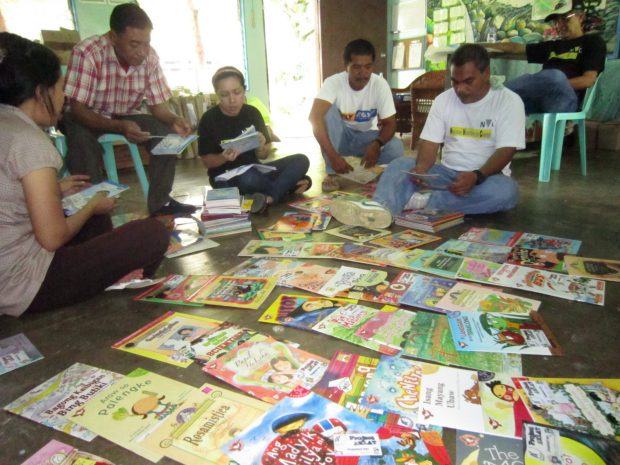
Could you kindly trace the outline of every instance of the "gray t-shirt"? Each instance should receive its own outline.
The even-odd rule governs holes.
[[[54,253],[44,249],[35,238],[21,180],[26,175],[36,170],[49,167],[59,170],[62,165],[62,160],[48,137],[26,114],[16,107],[0,105],[0,313],[16,316],[21,315],[30,304],[41,286],[53,257]]]

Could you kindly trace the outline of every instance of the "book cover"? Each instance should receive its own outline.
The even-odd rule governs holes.
[[[247,341],[252,340],[262,340],[267,337],[253,330],[236,325],[229,322],[224,322],[208,333],[198,339],[193,340],[185,355],[203,366],[209,362],[227,353]]]
[[[253,125],[243,130],[241,134],[235,138],[223,140],[220,143],[222,150],[232,149],[242,153],[252,150],[258,149],[261,145],[261,138],[258,131],[257,132]]]
[[[315,219],[314,225],[313,227],[313,231],[325,231],[327,228],[332,218],[330,214],[326,212],[314,212],[312,214]]]
[[[372,269],[368,271],[357,280],[354,286],[341,292],[337,296],[346,297],[354,299],[375,302],[384,302],[381,298],[390,286],[390,281],[395,280],[394,275],[390,276],[387,271],[383,270]]]
[[[509,246],[493,245],[454,239],[451,239],[436,247],[434,251],[455,255],[477,259],[490,261],[498,263],[504,263],[509,257],[513,249]]]
[[[618,402],[620,395],[620,379],[605,379],[543,378],[526,377],[512,379],[535,423],[569,429],[582,433],[619,439],[620,435],[620,409]]]
[[[361,158],[354,156],[347,156],[343,158],[353,169],[346,173],[336,173],[341,177],[348,179],[359,184],[367,184],[377,178],[382,173],[384,168],[378,165],[376,165],[371,168],[363,167]]]
[[[116,382],[106,390],[97,394],[82,406],[79,412],[74,412],[70,417],[72,421],[125,448],[152,462],[156,462],[162,458],[162,454],[156,449],[149,447],[143,442],[144,438],[181,405],[196,388],[172,379],[138,368]]]
[[[259,341],[247,341],[220,357],[207,364],[203,369],[207,373],[242,390],[248,394],[266,402],[273,404],[281,400],[298,385],[309,389],[319,381],[328,365],[328,360],[272,338],[266,338]]]
[[[257,257],[253,257],[225,271],[222,275],[231,276],[264,277],[276,277],[278,280],[278,285],[285,285],[280,281],[280,277],[295,269],[302,264],[302,262],[286,259],[267,258]]]
[[[309,233],[297,232],[279,232],[273,231],[266,229],[258,229],[257,231],[258,235],[261,240],[272,241],[307,241],[311,240],[311,236]]]
[[[491,277],[501,266],[501,264],[495,262],[465,257],[464,258],[456,274],[456,278],[471,281],[482,283],[489,283]]]
[[[270,405],[256,399],[209,384],[205,384],[192,393],[174,413],[163,420],[159,426],[147,436],[144,442],[148,447],[159,452],[163,455],[186,465],[229,465],[230,459],[219,449],[226,443],[235,437],[238,432],[242,431],[267,411]]]
[[[218,327],[221,322],[213,319],[170,311],[121,340],[112,345],[112,348],[139,355],[184,368],[190,365],[193,361],[184,354],[194,341]]]
[[[511,247],[515,245],[522,233],[520,232],[508,231],[482,227],[473,227],[457,238],[466,241],[477,242],[492,245],[509,246]]]
[[[456,285],[457,281],[452,279],[431,277],[419,274],[414,274],[411,284],[400,299],[400,304],[416,307],[436,312],[445,313],[443,309],[437,304],[449,290]]]
[[[390,234],[390,232],[386,230],[377,229],[358,226],[343,225],[326,231],[324,231],[328,234],[343,238],[355,242],[366,242]]]
[[[620,443],[615,441],[575,432],[570,430],[526,423],[524,439],[525,451],[525,465],[569,464],[574,465],[607,465],[620,463]]]
[[[227,187],[225,188],[207,189],[204,196],[204,203],[205,207],[227,205],[240,206],[241,197],[237,187]]]
[[[39,360],[43,358],[43,356],[23,333],[18,334],[0,340],[0,375],[4,374],[11,371]]]
[[[409,229],[382,237],[370,241],[370,244],[379,247],[392,248],[406,250],[412,249],[440,240],[440,237]]]
[[[266,299],[277,284],[277,278],[240,277],[228,276],[218,276],[208,283],[189,298],[190,302],[206,305],[214,305],[246,309],[257,309]]]
[[[463,367],[483,371],[504,372],[516,375],[520,375],[522,371],[521,362],[521,356],[517,354],[504,354],[484,352],[463,352],[456,350],[447,316],[428,312],[417,312],[415,320],[404,348],[403,354],[409,356],[427,361]]]
[[[315,213],[320,213],[322,212],[329,213],[329,207],[332,201],[339,199],[359,201],[367,198],[366,196],[350,192],[340,191],[333,191],[335,192],[325,193],[318,197],[302,199],[291,203],[288,205],[303,210]]]
[[[178,134],[167,134],[151,151],[151,155],[177,155],[182,153],[190,144],[198,139],[198,135],[194,134],[190,134],[189,136],[182,136]]]
[[[533,420],[510,375],[503,373],[484,372],[479,371],[479,384],[484,420],[484,426],[487,433],[499,436],[503,436],[520,439],[523,435],[523,422]]]
[[[408,271],[402,271],[387,285],[386,289],[382,289],[380,294],[376,299],[377,302],[395,306],[400,305],[402,299],[405,294],[414,283],[418,274]]]
[[[463,217],[463,213],[459,212],[438,209],[436,208],[424,208],[422,209],[405,210],[396,218],[402,220],[428,224],[431,225],[449,221],[459,217]]]
[[[4,407],[5,410],[78,438],[89,441],[96,437],[96,433],[78,424],[73,421],[73,413],[81,410],[84,404],[95,395],[124,377],[117,373],[79,363],[75,363],[68,368],[36,387]]]
[[[465,312],[471,311],[476,312],[524,313],[528,313],[539,309],[541,302],[537,300],[515,296],[485,287],[459,282],[451,288],[447,290],[445,294],[435,305],[444,311]]]
[[[530,233],[523,233],[518,240],[515,245],[522,248],[533,249],[546,250],[558,253],[577,254],[581,245],[581,241],[573,239],[568,239],[552,236]]]
[[[519,439],[501,437],[466,431],[456,430],[456,465],[476,465],[480,464],[489,465],[523,465],[523,442]]]
[[[350,303],[356,303],[354,299],[331,298],[284,294],[279,296],[273,303],[261,316],[258,320],[260,322],[284,325],[309,330],[319,321],[327,316],[337,309]]]
[[[415,313],[410,311],[399,309],[393,312],[388,312],[380,311],[367,321],[356,333],[356,335],[368,340],[374,341],[400,351],[404,346],[404,344],[407,339],[409,330],[415,319]]]
[[[605,294],[605,282],[595,279],[566,275],[548,271],[508,264],[504,264],[500,269],[496,271],[490,279],[491,283],[507,287],[515,288],[571,300],[603,306]]]
[[[452,279],[455,278],[458,271],[464,259],[463,257],[448,255],[450,254],[440,253],[432,251],[427,251],[411,264],[411,267],[416,270]]]
[[[565,254],[547,250],[537,249],[530,249],[519,247],[514,247],[505,263],[524,266],[558,272],[564,272],[564,258]]]
[[[74,447],[52,439],[44,446],[20,465],[115,465],[108,460],[87,452],[78,450]]]
[[[198,304],[187,302],[188,298],[205,285],[214,279],[216,275],[170,275],[165,281],[154,286],[143,293],[135,297],[134,300],[141,301],[174,304],[192,306],[202,306]]]
[[[448,318],[456,348],[460,351],[471,352],[494,352],[537,355],[562,355],[562,350],[553,335],[537,312],[532,312],[528,314],[481,312],[449,312]]]
[[[431,424],[440,426],[477,432],[484,432],[482,409],[479,393],[478,376],[476,372],[452,367],[428,364],[423,364],[422,369],[422,375],[420,389],[420,398],[418,412],[418,422],[424,424]]]
[[[276,223],[267,229],[273,232],[285,232],[289,233],[293,232],[300,233],[311,233],[316,219],[312,214],[306,213],[298,213],[288,212],[283,214],[283,216],[278,219]]]
[[[588,258],[569,255],[564,257],[566,269],[569,275],[611,281],[620,282],[620,261],[594,258]]]
[[[355,286],[358,281],[368,274],[369,270],[345,266],[341,266],[331,278],[319,289],[315,292],[324,296],[333,297],[339,293]]]
[[[238,254],[238,256],[246,256],[263,257],[267,256],[272,257],[303,257],[302,253],[304,244],[308,244],[303,242],[273,241],[250,240]]]
[[[349,244],[362,247],[361,244],[334,242],[306,242],[304,243],[300,243],[302,248],[301,256],[307,258],[341,258],[335,255],[340,252],[345,245]]]
[[[107,180],[91,186],[81,191],[62,198],[62,202],[63,210],[66,216],[72,216],[85,206],[91,198],[100,192],[105,193],[107,197],[116,197],[129,188],[129,186],[111,181]]]
[[[278,282],[282,285],[308,291],[308,292],[319,293],[319,290],[331,280],[336,275],[338,268],[328,267],[307,262],[300,262],[301,264],[295,268],[281,275]]]
[[[358,263],[364,263],[379,266],[385,266],[385,264],[380,262],[375,258],[371,258],[371,254],[379,249],[363,243],[349,242],[344,242],[346,243],[334,244],[331,250],[326,251],[326,257],[346,261],[350,261]]]

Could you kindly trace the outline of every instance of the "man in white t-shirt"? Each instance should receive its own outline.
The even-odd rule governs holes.
[[[362,157],[362,166],[370,168],[378,163],[385,164],[405,154],[402,142],[394,136],[396,128],[396,111],[390,86],[385,79],[373,73],[375,50],[371,43],[363,39],[356,39],[347,44],[344,51],[344,63],[347,70],[327,78],[314,101],[309,117],[315,138],[321,147],[328,175],[323,182],[323,191],[334,191],[340,187],[335,173],[347,173],[353,169],[343,157],[348,156]]]
[[[510,176],[510,163],[516,150],[525,147],[525,119],[524,104],[518,95],[505,87],[492,88],[490,81],[489,57],[485,48],[475,44],[464,44],[455,51],[452,61],[452,88],[439,95],[434,101],[422,132],[417,159],[405,156],[391,162],[382,175],[373,198],[374,202],[360,204],[337,202],[332,203],[332,214],[341,222],[371,226],[385,226],[390,224],[392,215],[398,215],[406,208],[432,208],[462,212],[466,214],[479,214],[505,211],[514,208],[518,201],[518,185]],[[441,164],[435,164],[440,144],[444,144]],[[423,196],[415,191],[430,188],[430,195]],[[414,178],[408,172],[427,175]]]

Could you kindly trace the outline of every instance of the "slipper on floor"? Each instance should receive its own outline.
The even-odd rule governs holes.
[[[341,186],[339,180],[336,176],[329,175],[324,178],[324,179],[322,183],[322,191],[325,192],[330,192],[339,190]]]
[[[307,181],[308,184],[302,193],[307,191],[310,190],[313,184],[312,178],[310,176],[306,175],[305,175],[297,182]],[[297,185],[296,184],[296,189],[294,189],[294,193],[296,191],[299,186]]]
[[[250,213],[261,213],[265,211],[268,207],[267,198],[264,194],[258,192],[245,196],[245,197],[253,200],[252,204],[250,208]]]

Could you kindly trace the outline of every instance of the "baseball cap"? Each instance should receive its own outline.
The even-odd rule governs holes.
[[[567,14],[574,11],[577,12],[581,12],[586,11],[582,0],[559,0],[556,4],[553,13],[545,17],[544,21],[549,22],[557,20],[558,18]]]

